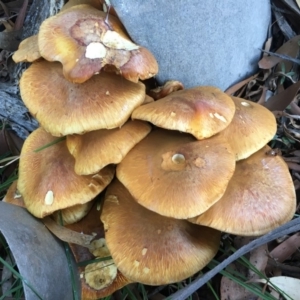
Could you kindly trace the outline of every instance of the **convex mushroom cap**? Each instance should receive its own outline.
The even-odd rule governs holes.
[[[248,158],[237,162],[235,173],[229,183],[226,191],[222,198],[208,210],[201,215],[190,220],[191,222],[214,228],[229,233],[238,235],[249,236],[262,235],[290,220],[294,215],[296,207],[296,200],[294,186],[287,165],[280,156],[268,155],[270,147],[266,146]]]
[[[198,226],[190,223],[185,220],[177,220],[159,215],[144,208],[134,201],[129,193],[121,183],[116,180],[108,187],[106,194],[101,219],[104,223],[106,242],[113,259],[119,270],[127,277],[133,281],[140,282],[144,284],[155,285],[167,284],[183,280],[202,269],[214,256],[218,250],[220,239],[220,232],[214,230],[207,227]]]
[[[71,7],[47,19],[41,24],[38,36],[39,49],[42,56],[49,61],[59,61],[63,66],[63,73],[66,78],[73,82],[82,83],[100,71],[104,66],[109,65],[114,66],[117,72],[121,74],[127,79],[134,82],[152,77],[158,72],[158,66],[154,57],[148,50],[133,43],[126,34],[121,23],[113,15],[106,19],[106,13],[98,10],[88,5],[83,4]]]
[[[144,139],[131,150],[117,167],[117,177],[125,186],[133,196],[137,202],[148,209],[165,216],[181,219],[193,217],[202,213],[219,200],[224,193],[228,183],[233,174],[235,167],[235,158],[228,144],[222,140],[213,137],[213,138],[197,141],[190,135],[182,133],[160,129],[154,130]]]
[[[66,139],[68,148],[70,152],[75,158],[75,173],[82,175],[94,174],[109,164],[116,164],[120,163],[127,153],[151,131],[151,127],[148,123],[140,121],[129,121],[120,128],[112,129],[108,130],[104,129],[89,132],[82,135],[69,135]]]
[[[235,109],[235,105],[231,98],[219,89],[214,87],[204,86],[184,90],[176,91],[161,99],[152,103],[141,106],[134,110],[132,114],[132,119],[138,119],[148,121],[159,127],[167,129],[176,130],[189,133],[193,135],[199,140],[210,137],[223,130],[229,125],[234,115]]]
[[[90,201],[104,189],[110,182],[114,175],[114,167],[110,165],[103,169],[93,176],[83,176],[77,175],[74,171],[74,167],[75,161],[73,157],[68,151],[65,140],[57,142],[57,138],[53,137],[42,128],[39,128],[31,133],[25,141],[24,145],[21,152],[19,168],[18,191],[23,197],[27,209],[35,216],[41,218],[54,212],[55,211]]]
[[[52,63],[45,61],[40,61],[32,64],[23,74],[20,81],[20,90],[22,99],[32,115],[36,118],[44,129],[55,136],[59,136],[90,131],[100,129],[110,129],[122,126],[129,118],[133,109],[142,104],[145,97],[145,88],[144,84],[131,82],[117,75],[103,72],[94,76],[84,83],[80,84],[72,83],[65,79],[62,73],[62,69],[60,63]]]
[[[271,111],[259,104],[240,98],[232,97],[236,107],[235,114],[229,126],[219,133],[220,137],[224,138],[230,145],[236,156],[236,160],[245,159],[266,145],[274,136],[276,134],[277,126],[275,117]]]

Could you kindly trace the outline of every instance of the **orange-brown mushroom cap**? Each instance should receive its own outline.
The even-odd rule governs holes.
[[[212,138],[196,142],[192,136],[174,131],[170,131],[159,129],[153,131],[130,151],[117,167],[117,177],[125,186],[137,201],[142,205],[150,210],[165,216],[183,219],[198,215],[205,211],[217,201],[224,193],[235,168],[235,159],[228,144],[220,139]]]
[[[132,197],[123,185],[119,181],[114,181],[107,190],[101,218],[104,223],[106,242],[115,263],[120,271],[131,280],[151,285],[158,285],[176,282],[187,278],[203,268],[211,260],[218,250],[220,239],[220,233],[205,227],[201,227],[190,223],[185,220],[177,220],[159,215],[144,208],[135,202]]]
[[[114,166],[108,166],[93,176],[83,176],[77,175],[74,171],[74,167],[75,161],[73,157],[68,151],[65,140],[55,143],[58,140],[52,136],[43,129],[39,128],[28,136],[21,151],[19,169],[18,190],[23,197],[27,209],[35,216],[41,218],[52,213],[57,210],[88,202],[98,195],[110,182],[114,175]],[[44,146],[48,146],[40,151],[36,152],[36,150]]]
[[[120,163],[127,153],[151,131],[151,127],[148,123],[140,121],[129,121],[120,128],[108,130],[105,129],[89,132],[82,135],[71,135],[67,136],[67,146],[70,152],[75,158],[75,173],[82,175],[94,174],[109,164],[116,164]]]
[[[235,109],[234,103],[230,97],[217,88],[207,86],[203,86],[174,92],[167,96],[159,100],[149,104],[143,105],[134,110],[132,114],[132,119],[138,119],[148,121],[157,126],[167,129],[176,130],[194,135],[198,140],[210,137],[224,129],[229,125],[234,115]]]
[[[296,208],[296,202],[294,186],[287,166],[281,157],[269,155],[268,152],[270,148],[266,146],[248,158],[237,162],[235,173],[230,181],[226,191],[222,198],[208,210],[201,215],[190,220],[195,223],[210,227],[233,234],[247,236],[262,235],[288,221],[292,218]]]
[[[33,63],[23,74],[20,81],[20,90],[22,99],[32,115],[36,118],[44,129],[55,136],[59,136],[77,133],[82,133],[103,128],[110,129],[122,126],[129,118],[133,109],[142,104],[145,97],[145,86],[141,83],[133,83],[115,74],[103,73],[94,76],[89,80],[84,83],[80,84],[71,83],[64,78],[60,63],[52,63],[45,61]]]
[[[83,4],[71,7],[44,21],[41,26],[38,37],[39,49],[42,56],[49,61],[58,61],[62,63],[64,76],[69,80],[73,82],[81,83],[87,80],[102,69],[105,65],[112,65],[128,80],[136,82],[140,79],[145,79],[154,76],[158,71],[157,62],[151,53],[147,50],[133,43],[126,34],[121,23],[113,15],[106,19],[106,13],[98,10],[88,5]]]
[[[227,140],[235,154],[236,160],[245,159],[266,145],[274,136],[276,134],[277,126],[275,117],[271,111],[259,104],[240,98],[232,97],[236,107],[234,118],[228,126],[218,134],[226,140]]]
[[[13,54],[12,59],[13,59],[15,63],[24,62],[32,62],[41,58],[41,55],[39,51],[38,44],[38,37],[37,35],[33,35],[23,40],[20,44],[17,51]]]

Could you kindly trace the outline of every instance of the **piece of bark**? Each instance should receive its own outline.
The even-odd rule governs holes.
[[[3,122],[8,123],[17,134],[23,139],[27,137],[29,133],[38,127],[38,122],[31,117],[27,109],[21,100],[18,94],[17,95],[18,88],[16,85],[7,83],[0,83],[0,118]]]
[[[23,103],[19,95],[18,81],[23,71],[27,68],[28,64],[26,63],[22,63],[18,64],[14,64],[10,69],[10,83],[0,83],[0,120],[7,122],[17,134],[21,138],[25,139],[31,131],[37,128],[38,122],[30,116],[27,109]],[[21,40],[37,33],[42,22],[48,17],[57,13],[65,2],[64,0],[33,0],[27,13],[22,30]]]

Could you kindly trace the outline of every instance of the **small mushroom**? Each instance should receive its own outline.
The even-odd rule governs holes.
[[[214,256],[218,250],[220,239],[220,232],[214,230],[210,228],[200,226],[190,223],[185,220],[178,220],[162,216],[148,210],[136,203],[123,185],[116,180],[108,187],[106,194],[101,219],[104,224],[106,243],[114,261],[119,270],[128,278],[135,282],[139,282],[150,285],[159,285],[177,282],[185,279],[191,276],[203,268]]]
[[[104,129],[89,132],[82,135],[71,135],[67,136],[67,146],[70,152],[75,158],[75,172],[80,175],[87,175],[96,173],[107,165],[110,164],[119,164],[128,152],[150,132],[151,127],[148,123],[140,121],[129,121],[120,128],[112,129],[108,130]]]
[[[177,132],[160,129],[154,130],[130,151],[117,167],[117,177],[125,186],[134,197],[138,203],[150,210],[165,216],[181,219],[185,219],[202,213],[219,200],[224,193],[228,183],[233,174],[235,167],[235,158],[228,144],[222,140],[213,137],[213,138],[197,141],[190,135]]]
[[[273,156],[268,154],[270,148],[266,146],[248,158],[237,162],[235,173],[229,183],[226,191],[222,198],[208,210],[199,216],[190,220],[191,222],[214,228],[229,233],[238,235],[249,236],[262,235],[283,224],[290,220],[294,215],[296,207],[296,199],[294,185],[287,166],[280,156]]]
[[[17,51],[13,54],[12,59],[13,59],[15,63],[24,62],[32,62],[37,60],[41,58],[41,55],[38,46],[38,37],[36,34],[25,39],[20,43]]]
[[[110,182],[113,178],[114,174],[114,167],[110,165],[103,169],[93,176],[83,176],[77,175],[74,171],[74,167],[75,161],[73,157],[68,151],[65,140],[55,143],[57,139],[49,134],[42,128],[38,128],[28,136],[24,144],[21,152],[19,168],[18,191],[23,197],[27,210],[37,217],[42,218],[58,210],[89,202],[99,194]],[[37,152],[41,147],[45,148]]]
[[[189,133],[193,135],[199,140],[210,137],[225,129],[230,123],[234,115],[235,109],[234,103],[230,97],[217,88],[213,87],[197,87],[190,89],[182,90],[174,92],[167,96],[159,100],[149,104],[143,105],[135,109],[132,114],[132,119],[136,119],[148,121],[159,127],[167,129],[176,130]]]
[[[117,75],[103,72],[94,76],[89,80],[81,84],[72,83],[65,79],[62,73],[62,69],[60,63],[52,63],[45,61],[41,61],[32,64],[23,74],[20,81],[20,90],[22,99],[32,115],[36,117],[42,127],[55,136],[59,136],[90,131],[100,129],[110,129],[122,126],[128,119],[135,108],[143,103],[145,96],[145,88],[144,84],[131,82]]]
[[[183,90],[184,88],[183,84],[179,81],[173,80],[169,80],[162,86],[160,86],[154,89],[152,89],[147,93],[156,100],[163,98],[176,91]]]

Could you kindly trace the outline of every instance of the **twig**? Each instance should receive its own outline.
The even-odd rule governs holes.
[[[284,54],[280,54],[272,52],[267,51],[262,49],[259,49],[259,50],[272,56],[278,57],[282,59],[290,61],[299,65],[300,65],[300,60]]]
[[[300,217],[285,224],[263,236],[256,239],[241,248],[234,253],[226,259],[213,269],[184,288],[180,290],[173,294],[166,299],[173,300],[183,300],[187,298],[198,289],[208,282],[212,278],[225,268],[230,264],[235,261],[242,256],[246,254],[252,250],[271,241],[280,237],[300,230]]]

